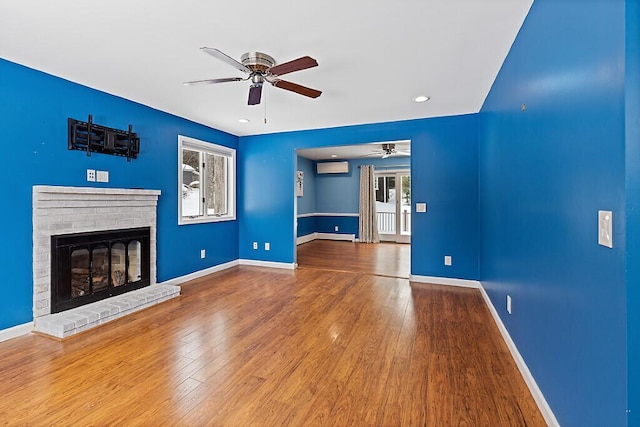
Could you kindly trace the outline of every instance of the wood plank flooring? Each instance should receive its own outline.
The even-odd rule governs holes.
[[[75,425],[180,426],[543,426],[544,422],[477,290],[429,285],[411,285],[406,279],[307,267],[292,271],[252,267],[236,267],[184,284],[182,296],[60,342],[34,334],[0,343],[0,425],[31,426]]]
[[[321,269],[336,270],[365,273],[385,276],[410,278],[410,245],[390,243],[366,244],[345,241],[315,240],[297,247],[297,262],[299,266]]]

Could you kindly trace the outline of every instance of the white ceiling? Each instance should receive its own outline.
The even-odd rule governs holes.
[[[478,112],[523,21],[533,0],[353,0],[293,1],[111,0],[98,2],[86,0],[0,0],[0,57],[94,88],[138,102],[237,135],[247,135],[462,114]],[[247,107],[248,81],[202,86],[183,86],[183,81],[244,75],[228,65],[198,50],[202,46],[214,47],[237,59],[247,51],[263,51],[281,63],[306,55],[317,59],[319,67],[288,74],[284,79],[324,91],[318,99],[312,99],[269,86],[264,88],[262,105]],[[422,94],[430,96],[432,100],[421,104],[413,103],[411,98]],[[250,124],[238,123],[239,118],[250,118]]]
[[[388,144],[390,143],[395,145],[395,152],[389,155],[389,157],[410,157],[410,141],[405,140],[403,141],[390,141],[343,146],[337,146],[320,148],[298,149],[297,154],[302,157],[316,161],[321,160],[338,160],[368,158],[381,158],[383,153],[382,144]]]

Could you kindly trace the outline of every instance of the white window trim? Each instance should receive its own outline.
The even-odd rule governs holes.
[[[181,135],[178,135],[178,219],[178,224],[182,225],[229,221],[236,220],[236,150],[231,148],[208,142]],[[220,216],[201,216],[194,218],[182,217],[182,185],[183,175],[182,171],[183,151],[184,148],[205,152],[216,155],[226,156],[230,158],[230,163],[227,168],[228,214]]]

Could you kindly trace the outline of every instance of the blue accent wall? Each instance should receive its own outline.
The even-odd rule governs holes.
[[[405,165],[393,169],[408,169],[410,165],[410,157],[398,158],[390,158],[385,159],[376,158],[362,159],[355,159],[349,160],[349,172],[342,174],[319,174],[316,178],[316,212],[323,213],[348,213],[357,214],[359,210],[360,165],[373,165],[380,171],[385,170],[385,166],[390,165]]]
[[[626,94],[625,103],[626,147],[626,236],[626,265],[627,309],[628,387],[627,407],[630,411],[628,415],[628,426],[640,426],[640,0],[628,0],[626,4],[625,85]]]
[[[321,215],[316,217],[316,232],[320,233],[343,234],[353,234],[357,238],[359,238],[359,218],[356,216],[329,216]],[[335,226],[338,226],[338,231],[335,231]]]
[[[297,171],[302,171],[304,175],[303,188],[303,197],[297,197],[297,214],[308,214],[316,212],[316,187],[315,164],[312,160],[298,156],[297,159]]]
[[[2,209],[0,218],[5,227],[4,237],[0,243],[3,279],[0,284],[3,297],[0,301],[0,330],[32,321],[32,185],[90,186],[86,179],[86,169],[105,170],[110,172],[110,183],[91,183],[91,186],[103,187],[158,189],[162,191],[158,204],[157,253],[158,281],[164,281],[238,258],[238,221],[197,225],[178,226],[177,137],[181,134],[235,148],[239,142],[236,137],[118,97],[110,95],[0,59],[0,133],[5,161],[0,169]],[[85,120],[91,113],[95,123],[125,130],[130,122],[141,139],[141,149],[138,159],[127,162],[126,158],[94,153],[88,158],[84,152],[67,150],[67,117]],[[200,260],[200,249],[206,249],[207,257]]]
[[[296,165],[296,149],[398,140],[411,140],[412,193],[414,200],[429,203],[429,212],[412,216],[412,274],[417,275],[478,279],[478,187],[477,114],[452,117],[416,120],[242,137],[239,143],[239,165],[243,172],[240,176],[238,193],[240,222],[239,252],[241,258],[288,263],[294,262],[294,176]],[[271,251],[251,250],[252,241],[271,242]],[[443,263],[444,254],[453,256],[454,264],[446,268]],[[320,209],[318,199],[315,208]]]
[[[561,425],[570,426],[625,426],[626,371],[625,228],[625,98],[624,89],[625,3],[621,0],[594,0],[583,2],[568,0],[536,0],[482,108],[480,148],[481,281]],[[614,221],[613,250],[597,245],[597,210],[612,210]],[[513,298],[513,315],[507,314],[505,308],[506,294]]]

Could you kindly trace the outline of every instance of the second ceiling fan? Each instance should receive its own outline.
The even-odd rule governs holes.
[[[251,80],[251,85],[249,90],[248,105],[255,105],[260,104],[263,84],[267,82],[276,87],[294,92],[312,98],[317,98],[323,92],[278,78],[282,75],[318,66],[317,61],[309,56],[305,56],[285,63],[276,65],[275,60],[269,55],[259,52],[248,52],[242,55],[240,62],[236,60],[216,48],[202,47],[200,50],[222,61],[247,74],[247,77],[235,77],[200,80],[184,82],[185,85],[209,84]]]

